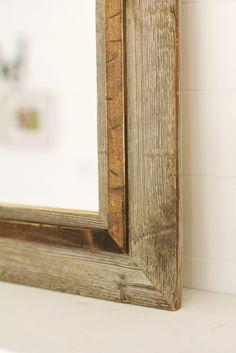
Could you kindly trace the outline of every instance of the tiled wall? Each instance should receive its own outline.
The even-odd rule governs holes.
[[[182,8],[183,98],[183,122],[184,182],[184,280],[185,286],[210,290],[232,293],[236,293],[236,0],[182,0]]]

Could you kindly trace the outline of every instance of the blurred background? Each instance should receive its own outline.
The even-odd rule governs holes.
[[[0,0],[0,153],[1,169],[0,202],[98,211],[97,120],[96,51],[96,32],[95,1],[69,0],[44,0]]]

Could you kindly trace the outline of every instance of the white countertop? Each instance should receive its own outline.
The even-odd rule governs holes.
[[[236,296],[227,295],[190,290],[184,290],[183,308],[176,312],[171,312],[98,300],[10,284],[0,282],[0,353],[7,352],[32,353],[145,353],[236,353]]]

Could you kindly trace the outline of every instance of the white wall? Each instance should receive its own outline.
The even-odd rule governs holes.
[[[236,293],[236,0],[183,0],[182,4],[183,54],[183,107],[184,195],[184,278],[185,285],[191,287],[231,293]]]

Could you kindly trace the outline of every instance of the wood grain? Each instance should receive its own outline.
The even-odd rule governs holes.
[[[25,221],[56,225],[72,226],[77,227],[97,228],[104,229],[104,223],[100,216],[98,212],[79,211],[73,210],[58,209],[42,207],[35,207],[20,205],[16,205],[0,204],[0,219]]]
[[[129,230],[131,255],[136,263],[143,269],[144,273],[163,296],[172,306],[179,307],[181,299],[181,234],[180,230],[181,218],[181,204],[179,188],[180,182],[180,157],[178,150],[181,143],[179,139],[181,129],[180,128],[178,97],[179,93],[178,64],[178,1],[174,0],[127,0],[127,37],[128,77],[128,97],[129,175]]]
[[[97,51],[97,98],[98,102],[97,107],[97,117],[98,139],[98,156],[99,164],[98,162],[99,176],[99,215],[103,222],[105,228],[108,228],[108,165],[107,142],[107,123],[106,100],[106,54],[105,45],[106,47],[105,38],[105,0],[96,0],[96,29]]]
[[[124,21],[125,15],[124,0],[105,0],[106,16],[106,78],[107,120],[108,124],[107,128],[108,142],[108,225],[109,233],[121,248],[126,248],[127,242],[127,215],[126,160],[126,111],[125,52],[125,44]]]
[[[1,251],[0,262],[0,278],[3,280],[71,293],[94,297],[121,302],[173,310],[165,300],[156,290],[142,272],[128,255],[111,254],[106,252],[94,253],[89,251],[76,249],[56,247],[51,248],[47,246],[40,244],[23,243],[15,240],[6,240],[0,239],[0,247]]]

